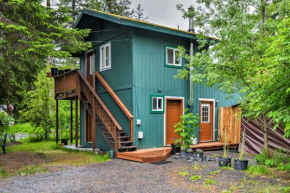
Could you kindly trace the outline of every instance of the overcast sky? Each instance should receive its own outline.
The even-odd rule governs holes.
[[[131,0],[132,2],[132,8],[136,9],[139,3],[144,10],[144,16],[150,17],[148,19],[149,23],[150,22],[167,26],[175,28],[179,25],[180,29],[187,30],[188,30],[188,19],[183,19],[182,16],[182,12],[177,10],[176,7],[177,4],[183,4],[186,9],[191,5],[192,5],[196,4],[194,0]]]

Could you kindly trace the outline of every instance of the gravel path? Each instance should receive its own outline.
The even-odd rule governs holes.
[[[223,190],[228,189],[234,184],[236,184],[246,177],[246,173],[232,170],[222,170],[215,175],[209,173],[218,170],[217,161],[205,162],[198,162],[200,169],[194,170],[192,167],[195,163],[191,161],[177,160],[172,156],[166,160],[173,162],[161,165],[149,164],[145,164],[117,159],[112,160],[107,162],[78,167],[72,167],[66,170],[56,171],[48,173],[28,176],[16,176],[4,180],[0,180],[0,192],[23,192],[27,193],[34,192],[176,192],[220,192]],[[203,179],[214,179],[218,184],[210,185],[205,185],[203,180],[199,180],[192,182],[188,180],[190,176],[183,177],[178,175],[178,171],[187,171],[192,175],[201,175]],[[278,183],[278,181],[268,178],[255,178],[262,183]],[[204,152],[207,156],[222,152]]]

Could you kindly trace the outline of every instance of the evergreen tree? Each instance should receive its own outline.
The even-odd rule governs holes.
[[[70,18],[65,10],[61,8],[57,9],[48,8],[42,5],[42,0],[0,0],[0,73],[0,104],[8,104],[12,103],[17,104],[23,99],[23,93],[30,89],[39,71],[45,67],[49,59],[56,57],[70,56],[70,53],[74,53],[86,50],[90,47],[90,43],[85,43],[84,38],[89,35],[89,30],[80,30],[67,28],[62,24],[69,22]]]
[[[145,17],[143,11],[144,13],[144,9],[142,7],[141,9],[141,4],[138,4],[137,8],[136,9],[135,11],[134,9],[134,18],[140,20],[147,21],[148,19],[148,17]]]

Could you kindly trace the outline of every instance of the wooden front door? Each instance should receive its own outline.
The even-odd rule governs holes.
[[[213,114],[214,116],[213,107],[213,102],[207,101],[201,101],[200,104],[200,130],[199,134],[200,136],[199,140],[200,142],[204,142],[213,141]]]
[[[86,78],[90,84],[94,87],[93,82],[95,67],[95,61],[93,52],[89,52],[91,53],[87,53],[86,60]],[[92,142],[93,136],[93,129],[92,118],[90,114],[86,111],[86,134],[85,132],[86,138],[86,142]]]
[[[174,125],[179,122],[181,121],[180,115],[181,117],[183,114],[183,102],[182,100],[178,100],[166,99],[166,145],[170,145],[175,139],[179,138],[179,136],[175,131]]]

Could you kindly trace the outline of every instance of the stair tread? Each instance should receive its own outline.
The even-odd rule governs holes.
[[[122,144],[123,143],[133,143],[133,141],[121,141],[120,143]],[[112,142],[110,143],[114,143],[116,142]]]
[[[122,149],[128,149],[137,148],[137,146],[126,146],[122,147]]]

